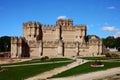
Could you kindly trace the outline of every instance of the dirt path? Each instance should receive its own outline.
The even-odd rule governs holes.
[[[78,60],[70,64],[66,65],[68,66],[59,67],[61,68],[56,68],[54,69],[43,73],[30,78],[26,79],[27,80],[41,80],[45,79],[54,75],[62,72],[77,66],[83,64],[87,62],[88,61],[84,61],[83,63],[82,59],[76,59]]]
[[[96,80],[104,77],[111,76],[116,74],[120,74],[120,67],[116,68],[114,68],[102,71],[93,72],[86,74],[79,75],[75,76],[66,77],[62,78],[58,78],[50,79],[48,80]]]

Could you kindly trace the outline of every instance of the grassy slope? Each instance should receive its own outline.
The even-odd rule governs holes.
[[[95,68],[94,66],[94,68],[90,66],[92,63],[93,62],[89,62],[84,64],[71,69],[61,73],[53,76],[52,78],[63,77],[76,75],[86,73],[92,72],[96,71],[103,70],[115,67],[120,67],[120,63],[118,62],[103,62],[104,66],[105,67],[97,67]]]
[[[48,64],[44,64],[40,65],[29,66],[15,67],[8,68],[8,71],[2,72],[0,72],[0,80],[24,80],[24,79],[35,75],[46,71],[51,70],[54,68],[69,64],[71,62],[67,62],[65,63]]]

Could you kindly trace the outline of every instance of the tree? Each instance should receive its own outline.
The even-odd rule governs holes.
[[[107,47],[113,48],[116,47],[116,39],[112,36],[110,36],[105,39],[103,39],[103,44]]]
[[[116,44],[115,42],[116,48],[120,47],[120,37],[117,37],[116,40]]]
[[[3,36],[1,37],[0,38],[0,52],[3,52],[10,51],[11,45],[10,46],[11,42],[10,44],[11,40],[9,36]]]
[[[113,36],[109,36],[109,37],[103,39],[103,44],[107,47],[113,48],[116,47],[120,52],[120,37],[114,38]]]

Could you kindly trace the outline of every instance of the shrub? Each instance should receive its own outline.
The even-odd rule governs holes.
[[[45,56],[40,59],[42,60],[48,60],[50,58],[47,56]]]
[[[106,53],[105,56],[107,57],[111,57],[110,53]]]
[[[111,56],[115,58],[118,58],[120,56],[118,54],[114,53],[112,53]]]
[[[102,65],[102,62],[101,61],[97,61],[97,60],[92,64],[101,65]]]
[[[106,55],[105,53],[106,57],[117,58],[119,57],[119,55],[115,53],[106,53]]]

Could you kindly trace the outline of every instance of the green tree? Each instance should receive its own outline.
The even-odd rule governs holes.
[[[3,36],[1,37],[0,38],[0,52],[3,52],[10,51],[11,45],[10,46],[11,42],[10,44],[11,40],[9,36]]]
[[[111,48],[116,47],[116,39],[112,36],[110,36],[108,37],[104,39],[103,38],[103,43],[106,47],[110,47]]]
[[[120,50],[120,37],[117,37],[116,40],[116,44],[115,42],[116,48]]]
[[[116,40],[116,45],[115,43],[116,47],[120,47],[120,37],[117,37]]]

